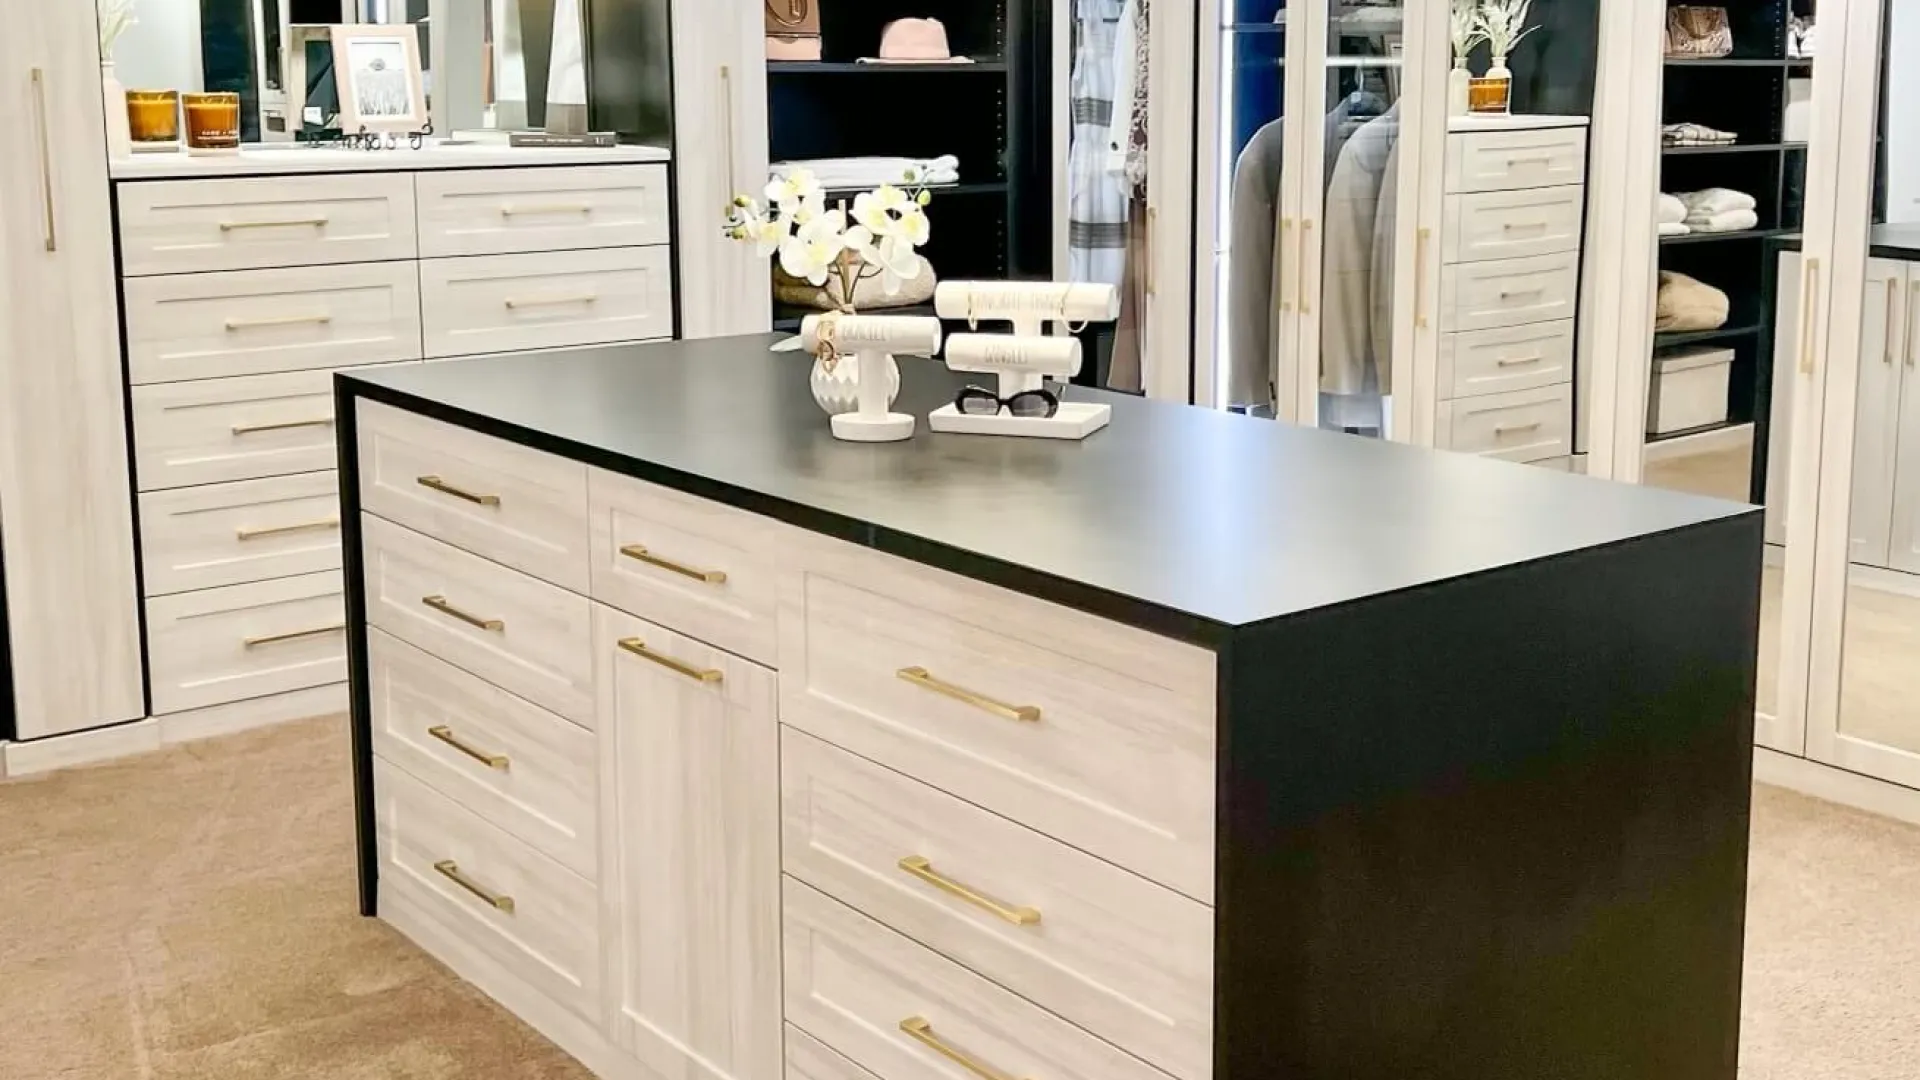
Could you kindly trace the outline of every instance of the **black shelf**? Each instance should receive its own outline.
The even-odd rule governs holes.
[[[1679,346],[1757,337],[1764,329],[1763,325],[1743,323],[1736,325],[1730,325],[1712,330],[1676,332],[1657,332],[1654,336],[1654,349],[1663,349]]]
[[[884,63],[798,61],[768,61],[768,75],[882,73],[896,74],[983,73],[1005,75],[1008,70],[1007,62],[1000,60],[981,60],[976,62]]]
[[[1798,229],[1757,229],[1726,232],[1694,232],[1689,234],[1659,237],[1660,246],[1687,245],[1742,240],[1763,239],[1797,233]]]
[[[1805,149],[1807,144],[1801,141],[1785,142],[1736,143],[1731,144],[1663,146],[1662,151],[1665,156],[1694,156],[1747,153],[1773,153]]]

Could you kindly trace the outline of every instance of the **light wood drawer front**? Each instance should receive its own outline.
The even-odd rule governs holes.
[[[790,728],[782,738],[783,864],[786,872],[1130,1052],[1185,1080],[1202,1080],[1211,1075],[1212,956],[1213,910],[1007,820]]]
[[[782,583],[781,720],[1200,900],[1213,896],[1214,758],[1213,654],[1056,606],[836,542],[828,555],[808,544],[806,561]]]
[[[379,880],[382,890],[401,889],[464,941],[488,954],[519,978],[562,1005],[592,1020],[599,1016],[600,959],[598,895],[593,885],[433,790],[402,769],[376,757],[374,771]]]
[[[466,256],[666,244],[670,238],[666,166],[654,165],[442,171],[415,174],[420,220],[420,250],[423,257]]]
[[[375,753],[590,881],[597,878],[597,766],[594,734],[376,629],[368,633],[373,744]]]
[[[1572,319],[1577,307],[1579,255],[1576,251],[1527,258],[1445,265],[1442,270],[1442,332],[1469,331]]]
[[[1577,251],[1581,247],[1585,187],[1577,184],[1550,188],[1452,195],[1446,197],[1443,251],[1445,263],[1470,262]]]
[[[777,580],[772,557],[778,529],[772,521],[707,500],[697,499],[613,473],[592,469],[589,474],[592,555],[590,588],[595,599],[763,664],[777,663]]]
[[[1464,398],[1571,382],[1574,376],[1575,326],[1572,319],[1514,327],[1444,334],[1439,339],[1439,392],[1443,398]]]
[[[314,371],[132,387],[130,391],[139,489],[144,491],[328,470],[337,466],[331,371]]]
[[[594,726],[590,600],[371,515],[362,515],[367,618],[370,624],[584,727]]]
[[[877,1080],[874,1074],[860,1067],[797,1028],[785,1024],[785,1067],[784,1080]]]
[[[362,507],[387,519],[583,594],[588,590],[587,466],[361,398],[356,405]]]
[[[151,696],[154,713],[165,714],[344,681],[346,677],[343,583],[339,572],[325,572],[148,599],[146,606]]]
[[[430,358],[627,341],[666,339],[672,335],[670,249],[666,247],[631,247],[581,251],[422,260],[420,269],[425,331],[425,354]]]
[[[129,373],[134,385],[420,359],[421,339],[418,276],[413,263],[370,264],[128,279],[125,286]]]
[[[339,569],[340,565],[340,512],[335,472],[322,472],[144,493],[139,498],[142,558],[146,596],[156,596]]]
[[[1579,127],[1530,130],[1457,133],[1447,137],[1446,192],[1463,193],[1584,184],[1586,175],[1587,130]]]
[[[1443,442],[1439,448],[1522,462],[1531,462],[1571,454],[1572,390],[1570,383],[1547,388],[1441,402],[1437,427]]]
[[[1165,1074],[829,897],[789,878],[786,882],[784,912],[785,995],[787,1020],[883,1080],[925,1080],[930,1077],[1015,1077],[1051,1080],[1165,1080]]]
[[[123,273],[130,278],[162,274],[414,259],[417,255],[413,178],[404,172],[300,177],[236,178],[121,183],[116,186]]]

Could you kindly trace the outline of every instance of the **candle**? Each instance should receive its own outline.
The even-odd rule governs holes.
[[[237,149],[239,145],[240,96],[233,92],[185,93],[182,98],[186,118],[187,140],[190,149],[207,149],[220,150]]]

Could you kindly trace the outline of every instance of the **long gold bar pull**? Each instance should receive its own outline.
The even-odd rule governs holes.
[[[1304,218],[1301,224],[1301,235],[1300,248],[1297,258],[1296,278],[1299,283],[1299,309],[1301,314],[1311,314],[1313,310],[1312,301],[1313,289],[1308,289],[1308,279],[1307,266],[1312,247],[1312,233],[1315,224],[1314,219]]]
[[[914,666],[900,669],[896,673],[899,678],[934,692],[991,713],[1004,719],[1023,722],[1038,722],[1041,718],[1041,710],[1038,706],[1008,704],[938,679],[923,667]]]
[[[244,329],[265,328],[299,325],[329,325],[332,321],[332,315],[324,313],[317,314],[257,318],[251,319],[229,318],[224,321],[224,326],[227,331],[232,332]]]
[[[500,496],[493,494],[482,494],[469,491],[446,482],[436,475],[417,476],[416,483],[423,487],[479,505],[498,508],[501,504]]]
[[[1284,282],[1288,280],[1285,264],[1289,234],[1294,224],[1294,219],[1290,217],[1280,217],[1276,246],[1276,257],[1279,262],[1280,280],[1276,282],[1280,296],[1279,309],[1284,312],[1290,312],[1294,305],[1292,292],[1286,288]]]
[[[1817,336],[1815,323],[1819,291],[1818,281],[1819,267],[1819,258],[1807,258],[1805,262],[1805,281],[1802,300],[1802,320],[1799,365],[1799,374],[1811,376],[1815,371],[1814,344]]]
[[[248,649],[269,645],[342,632],[346,629],[344,624],[334,624],[327,626],[258,637],[243,639],[243,646]]]
[[[465,742],[455,735],[448,725],[436,725],[428,729],[428,734],[465,755],[495,770],[504,772],[510,769],[510,761],[506,755],[490,753],[479,749]]]
[[[981,1080],[1019,1080],[1012,1075],[980,1061],[948,1044],[934,1034],[930,1022],[923,1017],[913,1016],[900,1021],[898,1027],[906,1035],[956,1064]]]
[[[549,204],[522,206],[505,205],[500,208],[500,214],[504,217],[531,215],[591,214],[594,208],[588,204]]]
[[[1883,336],[1883,363],[1890,367],[1894,365],[1895,341],[1899,295],[1899,282],[1891,276],[1887,279],[1886,300],[1887,310],[1884,317]]]
[[[48,252],[58,252],[56,200],[50,130],[46,99],[46,76],[43,69],[36,67],[29,70],[36,108],[37,132],[43,190],[44,249]]]
[[[337,518],[330,518],[325,520],[291,525],[236,530],[236,540],[244,542],[267,538],[311,532],[338,530],[341,524]]]
[[[1000,903],[934,870],[926,857],[911,854],[898,860],[898,868],[910,875],[968,903],[987,911],[1005,921],[1018,926],[1037,925],[1041,920],[1041,914],[1037,909],[1027,906],[1011,906]]]
[[[503,620],[478,617],[457,608],[450,604],[443,595],[423,596],[421,602],[428,607],[480,629],[501,633],[506,628]]]
[[[718,669],[701,668],[651,649],[640,638],[628,638],[617,641],[620,649],[705,684],[717,684],[723,681],[725,673]]]
[[[1417,328],[1424,329],[1428,327],[1429,321],[1425,307],[1426,252],[1433,232],[1430,227],[1421,227],[1417,232],[1414,274],[1414,290],[1415,324]]]
[[[728,580],[725,571],[699,569],[653,554],[643,545],[625,545],[619,549],[622,556],[708,584],[723,584]]]
[[[333,426],[335,421],[330,417],[249,425],[234,425],[231,429],[232,434],[237,436],[280,431]]]
[[[499,911],[512,916],[515,912],[515,903],[511,896],[495,893],[485,888],[463,874],[454,860],[442,860],[434,863],[434,870]]]
[[[515,298],[511,297],[504,300],[504,305],[509,311],[539,307],[560,306],[575,304],[591,304],[597,302],[599,295],[591,293],[557,295],[547,297]]]
[[[325,215],[305,218],[250,221],[224,221],[219,224],[219,229],[223,232],[227,232],[274,228],[325,227],[330,221]]]

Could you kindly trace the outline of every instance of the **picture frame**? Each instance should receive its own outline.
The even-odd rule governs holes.
[[[412,24],[349,24],[330,27],[339,100],[339,125],[342,132],[349,135],[360,132],[406,134],[427,128],[429,118],[417,26]]]

